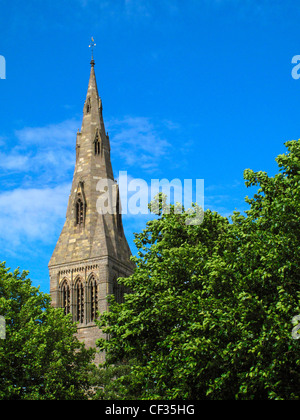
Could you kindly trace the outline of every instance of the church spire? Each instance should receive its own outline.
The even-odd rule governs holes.
[[[92,163],[101,167],[101,177],[114,180],[110,157],[110,145],[109,138],[106,132],[103,116],[103,110],[102,101],[99,95],[98,90],[95,72],[95,63],[92,55],[90,74],[86,98],[84,105],[81,131],[77,137],[77,161],[82,153],[93,156]]]
[[[95,64],[92,51],[92,57],[89,82],[86,99],[84,105],[81,131],[77,132],[76,147],[76,160],[72,185],[68,203],[65,223],[49,263],[50,283],[50,292],[53,306],[64,308],[65,313],[71,313],[74,321],[78,323],[77,330],[77,337],[85,343],[87,347],[93,346],[101,334],[94,321],[97,311],[101,313],[108,309],[107,295],[114,294],[117,300],[121,302],[124,291],[118,283],[117,279],[132,274],[133,264],[130,260],[131,253],[123,230],[122,217],[119,206],[120,197],[118,185],[114,179],[110,156],[110,149],[109,138],[105,131],[102,109],[102,104],[98,91],[95,73]],[[113,212],[106,212],[99,211],[98,201],[105,195],[105,187],[98,187],[105,179],[111,186],[111,197]]]
[[[109,137],[105,130],[103,115],[102,102],[98,92],[95,71],[95,63],[92,55],[90,74],[86,98],[84,104],[81,130],[77,132],[76,145],[76,160],[72,185],[66,217],[66,222],[49,265],[55,265],[64,262],[79,261],[83,259],[100,257],[108,254],[123,261],[128,261],[131,254],[123,230],[121,215],[117,203],[119,199],[119,189],[115,180],[111,163]],[[98,184],[100,180],[108,180],[113,187],[114,194],[112,207],[117,209],[115,214],[100,214],[97,207],[99,196],[103,193],[99,189]]]

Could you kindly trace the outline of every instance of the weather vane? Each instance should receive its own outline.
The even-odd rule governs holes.
[[[94,39],[95,38],[91,37],[91,42],[89,46],[92,50],[91,49],[92,53],[92,61],[94,61],[94,57],[93,54],[94,48],[96,45],[95,41],[94,43]]]

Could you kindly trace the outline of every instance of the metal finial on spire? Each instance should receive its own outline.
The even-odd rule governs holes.
[[[93,52],[94,54],[94,48],[96,45],[95,41],[94,43],[94,39],[95,38],[91,37],[91,42],[89,46],[91,49],[91,65],[94,65],[95,64],[94,59]]]

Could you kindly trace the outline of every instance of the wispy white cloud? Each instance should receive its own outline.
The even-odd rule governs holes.
[[[42,127],[26,127],[20,130],[16,130],[15,134],[19,141],[20,145],[24,146],[35,145],[41,147],[53,148],[53,146],[60,146],[64,147],[72,145],[72,143],[75,144],[76,133],[81,124],[80,121],[73,119],[54,124],[50,124],[46,126]]]
[[[28,127],[15,131],[14,138],[9,140],[15,145],[12,149],[8,150],[8,138],[0,154],[0,170],[2,179],[8,180],[5,184],[7,190],[0,193],[0,248],[3,252],[10,253],[12,249],[17,249],[23,244],[27,252],[35,249],[37,243],[41,243],[47,246],[57,239],[65,217],[70,188],[71,177],[75,161],[75,145],[77,128],[81,126],[77,120],[67,120],[56,124],[50,124],[43,127]]]
[[[138,164],[139,167],[150,171],[155,169],[160,165],[162,157],[166,157],[171,150],[171,145],[169,141],[165,139],[161,132],[161,128],[153,123],[148,118],[142,117],[132,117],[128,116],[120,120],[115,119],[108,122],[107,127],[108,125],[111,135],[111,142],[114,153],[118,153],[121,158],[123,159],[126,166],[134,166]]]
[[[43,180],[47,178],[49,182],[55,182],[56,178],[61,179],[61,175],[74,168],[76,133],[81,124],[79,120],[72,119],[55,124],[49,124],[43,127],[25,127],[14,132],[16,140],[13,149],[0,152],[0,170],[10,172],[36,173],[35,181],[42,176]],[[109,130],[111,144],[114,155],[119,156],[127,167],[138,166],[145,170],[151,172],[159,167],[163,159],[167,159],[172,150],[172,145],[167,139],[168,135],[179,128],[178,123],[168,120],[153,123],[148,117],[127,116],[121,119],[112,119],[106,123]]]
[[[0,238],[1,250],[8,251],[13,244],[15,246],[24,243],[39,241],[48,244],[57,236],[58,232],[61,228],[65,216],[68,198],[71,186],[70,184],[65,184],[53,188],[35,189],[20,188],[0,193],[0,228],[1,234]]]
[[[18,153],[14,151],[12,153],[8,153],[8,154],[1,152],[0,155],[0,169],[10,171],[25,171],[28,166],[29,157]]]
[[[17,247],[22,243],[30,244],[39,241],[47,244],[57,237],[65,216],[70,189],[70,184],[75,161],[75,149],[76,133],[81,122],[74,120],[68,120],[55,124],[49,124],[43,127],[28,127],[15,131],[14,147],[10,150],[4,148],[0,153],[0,166],[1,174],[16,180],[7,190],[0,193],[0,245],[2,250],[9,249],[12,243]],[[126,169],[137,165],[148,171],[156,170],[172,151],[172,146],[166,138],[179,127],[171,121],[164,121],[153,123],[149,118],[128,116],[122,119],[113,119],[107,123],[109,128],[113,153],[124,159],[124,165]],[[19,173],[19,178],[9,176],[13,173]],[[141,224],[146,222],[141,216]]]
[[[41,181],[46,186],[54,183],[66,176],[73,169],[75,160],[75,148],[76,134],[77,130],[80,125],[79,121],[73,119],[54,124],[50,124],[43,127],[25,127],[14,132],[14,147],[8,151],[4,144],[0,153],[0,168],[2,176],[8,175],[12,173],[22,175],[26,174],[32,176],[34,186]]]

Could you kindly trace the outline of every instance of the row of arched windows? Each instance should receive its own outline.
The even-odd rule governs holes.
[[[75,281],[74,287],[71,287],[66,279],[62,282],[61,289],[61,306],[64,310],[65,314],[71,313],[75,322],[83,323],[86,322],[92,322],[96,319],[97,315],[98,307],[98,289],[96,280],[94,276],[92,276],[89,281],[87,287],[84,287],[83,281],[79,278]]]
[[[64,279],[60,286],[61,298],[61,306],[64,310],[64,314],[72,314],[74,321],[80,323],[79,324],[92,322],[97,318],[98,306],[98,285],[95,277],[91,276],[86,286],[84,284],[81,278],[77,278],[73,286],[71,287],[67,279]],[[117,303],[124,303],[124,295],[125,289],[116,279],[113,282],[113,287],[112,291],[115,297]]]

